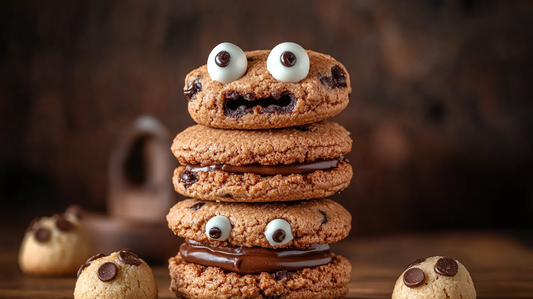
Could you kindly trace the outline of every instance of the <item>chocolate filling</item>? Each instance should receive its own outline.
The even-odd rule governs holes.
[[[241,274],[248,274],[266,272],[275,272],[281,270],[294,271],[306,268],[314,267],[330,263],[332,259],[332,255],[328,244],[315,244],[311,245],[307,248],[296,248],[292,247],[288,248],[276,249],[257,247],[219,247],[191,240],[188,240],[180,246],[180,255],[185,261],[206,266],[213,266],[217,267]]]
[[[215,170],[221,170],[233,173],[252,173],[265,176],[284,175],[308,173],[320,170],[329,170],[338,167],[339,163],[346,161],[345,157],[342,155],[337,158],[324,160],[317,160],[308,162],[288,164],[268,165],[253,164],[237,166],[227,164],[211,165],[205,166],[188,164],[180,177],[180,183],[186,179],[192,182],[191,184],[197,181],[195,173],[200,172],[207,172]],[[191,179],[194,175],[195,180]]]
[[[252,114],[256,111],[261,114],[286,114],[292,112],[296,106],[297,100],[295,96],[291,93],[286,91],[282,92],[278,91],[273,92],[268,98],[256,98],[255,94],[251,93],[247,94],[243,94],[236,91],[229,91],[224,94],[224,113],[226,117],[235,118],[240,118],[248,114]]]

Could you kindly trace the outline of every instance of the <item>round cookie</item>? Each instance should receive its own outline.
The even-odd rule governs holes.
[[[216,246],[237,246],[252,247],[257,246],[265,248],[282,248],[293,247],[300,248],[315,244],[333,243],[341,240],[347,236],[351,228],[351,216],[347,210],[337,203],[328,199],[308,200],[310,201],[259,203],[231,203],[204,201],[193,199],[188,199],[178,203],[172,207],[167,217],[169,228],[178,236],[200,242],[212,244]],[[229,221],[230,227],[221,231],[229,231],[229,236],[226,240],[214,239],[207,235],[206,230],[210,220],[216,216],[225,216]],[[274,243],[268,239],[271,235],[265,232],[269,223],[277,219],[281,219],[288,223],[290,229],[285,229],[286,237],[282,243]]]
[[[343,298],[348,291],[348,284],[350,279],[351,265],[346,259],[340,256],[334,256],[329,264],[311,268],[307,268],[295,271],[277,271],[273,273],[263,272],[259,274],[249,274],[243,275],[233,272],[229,272],[217,267],[208,267],[183,261],[179,253],[177,256],[169,259],[169,268],[171,279],[170,289],[180,298],[283,298]]]
[[[336,123],[327,121],[289,128],[249,131],[216,129],[198,125],[190,127],[176,136],[171,149],[174,155],[183,166],[176,169],[174,173],[173,182],[177,192],[186,196],[205,200],[259,202],[274,201],[284,201],[320,198],[330,196],[344,189],[348,186],[353,174],[352,169],[343,155],[351,150],[352,141],[344,128]]]
[[[118,252],[115,252],[108,256],[101,254],[96,255],[88,259],[81,267],[78,272],[78,279],[75,286],[74,295],[75,299],[109,298],[118,299],[149,299],[158,298],[158,291],[156,282],[151,269],[147,264],[134,253],[129,250],[125,249]]]
[[[296,83],[281,82],[275,79],[267,69],[267,60],[270,50],[259,50],[245,53],[248,62],[246,73],[237,80],[224,84],[211,78],[206,65],[190,72],[185,79],[184,95],[190,100],[188,108],[191,116],[197,123],[217,128],[244,129],[260,129],[277,128],[301,125],[316,122],[338,114],[347,106],[351,91],[349,74],[343,65],[330,56],[307,50],[306,52],[309,58],[309,72],[305,78]]]
[[[459,262],[448,257],[435,256],[423,260],[419,259],[412,262],[397,280],[392,295],[392,299],[475,299],[476,293],[472,279],[466,268]]]
[[[79,266],[92,252],[92,242],[89,235],[78,218],[74,213],[66,213],[47,217],[36,218],[32,221],[25,234],[19,253],[19,264],[22,271],[27,274],[42,275],[62,275],[75,274]]]

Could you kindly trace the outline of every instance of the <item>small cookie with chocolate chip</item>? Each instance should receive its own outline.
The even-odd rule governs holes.
[[[394,288],[392,299],[401,299],[405,298],[416,299],[476,299],[476,293],[472,279],[466,268],[459,262],[449,257],[436,256],[425,259],[417,259],[407,266],[407,268],[398,279]]]
[[[344,257],[337,256],[330,251],[329,243],[340,241],[348,235],[351,227],[351,215],[339,204],[328,199],[286,202],[252,203],[228,203],[188,199],[178,203],[172,208],[167,216],[169,227],[175,234],[186,239],[178,254],[169,260],[169,269],[172,280],[171,290],[180,298],[340,298],[346,294],[350,277],[351,265]]]
[[[109,298],[124,299],[149,299],[158,298],[158,289],[151,268],[131,250],[124,249],[107,256],[101,253],[93,256],[86,261],[78,270],[78,279],[75,286],[74,295],[75,299]]]
[[[298,44],[286,42],[280,44],[271,50],[263,50],[244,52],[236,45],[229,43],[222,43],[214,48],[208,58],[207,64],[189,73],[185,79],[184,95],[189,101],[188,107],[190,115],[197,123],[217,128],[242,129],[263,129],[287,127],[313,123],[340,113],[348,104],[351,91],[349,74],[343,65],[330,56],[304,49]]]
[[[80,215],[75,208],[70,208],[63,214],[57,214],[51,217],[42,217],[34,219],[30,224],[26,231],[19,253],[19,265],[22,271],[27,274],[40,275],[66,275],[75,274],[79,265],[93,252],[91,238],[80,220]]]
[[[344,155],[351,151],[352,141],[347,130],[336,123],[328,121],[288,128],[263,130],[226,130],[197,125],[188,128],[175,137],[172,147],[172,152],[183,166],[177,168],[174,173],[173,181],[176,191],[186,196],[205,200],[231,202],[263,202],[299,200],[328,197],[346,188],[349,184],[352,177],[352,168]]]

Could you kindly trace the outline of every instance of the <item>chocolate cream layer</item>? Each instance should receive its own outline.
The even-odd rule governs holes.
[[[292,271],[324,265],[330,263],[332,259],[332,255],[328,244],[314,244],[306,248],[288,248],[276,249],[257,247],[218,247],[191,240],[188,240],[180,246],[180,255],[185,261],[202,265],[219,267],[234,272],[241,274],[248,274],[266,272],[272,272],[280,270]]]
[[[297,174],[313,172],[319,170],[328,170],[336,168],[342,162],[347,161],[343,155],[342,155],[334,159],[324,159],[307,162],[289,164],[267,165],[253,164],[237,166],[227,164],[211,165],[203,166],[199,165],[187,164],[184,172],[192,173],[201,172],[207,172],[215,170],[221,170],[233,173],[251,173],[268,176]]]

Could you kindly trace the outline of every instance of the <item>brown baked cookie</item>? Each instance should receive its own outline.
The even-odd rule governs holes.
[[[210,54],[207,64],[191,72],[186,76],[184,92],[189,101],[188,109],[191,116],[197,123],[217,128],[246,129],[262,129],[294,126],[316,122],[338,114],[347,106],[351,90],[349,74],[343,65],[330,56],[308,50],[301,53],[293,51],[296,55],[287,57],[286,52],[274,53],[277,49],[243,52],[237,47],[239,52],[231,53],[231,61],[244,62],[238,68],[237,73],[231,77],[221,79],[208,68],[211,63],[216,71],[225,72],[224,68],[231,69],[232,65],[227,66],[228,60],[224,60],[227,56],[221,56],[225,51]],[[303,73],[303,79],[297,76],[295,82],[288,82],[278,70],[271,67],[267,68],[267,59],[270,54],[277,56],[271,59],[279,65],[278,69],[292,71],[302,62],[308,58],[308,71]],[[287,45],[290,50],[292,45]],[[296,61],[296,66],[292,65]]]
[[[351,265],[345,258],[338,256],[333,256],[331,262],[321,266],[293,271],[280,270],[271,273],[265,272],[254,274],[241,274],[230,272],[218,267],[206,266],[185,262],[179,254],[169,259],[169,268],[171,279],[170,290],[174,292],[178,298],[291,298],[341,298],[347,294],[350,277]]]
[[[343,155],[350,151],[352,142],[347,131],[341,126],[333,122],[324,121],[316,123],[281,129],[247,131],[218,129],[197,125],[190,127],[176,136],[171,150],[183,166],[176,169],[173,180],[176,191],[186,196],[207,200],[260,202],[269,201],[286,201],[328,197],[346,188],[352,177],[352,169]]]
[[[351,228],[351,216],[347,210],[337,203],[328,199],[308,200],[310,201],[259,203],[231,203],[204,201],[193,199],[188,199],[178,203],[172,208],[167,216],[169,228],[177,235],[184,238],[216,246],[235,246],[273,248],[285,248],[290,247],[303,248],[315,244],[333,243],[341,240],[347,236]]]

